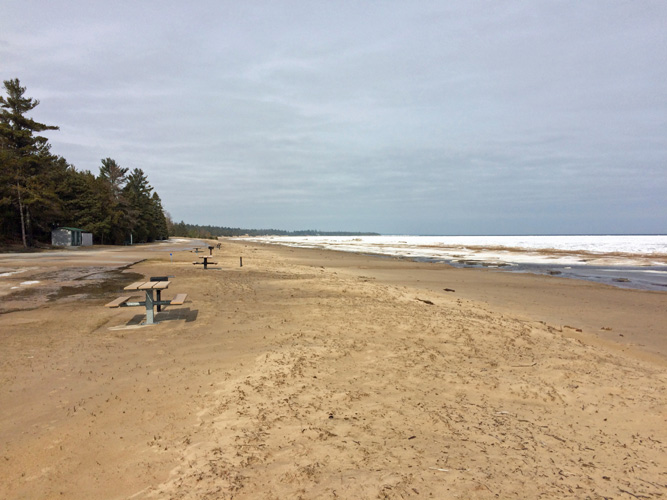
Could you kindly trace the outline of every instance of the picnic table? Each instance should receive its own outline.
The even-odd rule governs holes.
[[[145,301],[130,302],[132,295],[120,297],[104,306],[111,308],[124,307],[145,306],[146,314],[146,320],[143,324],[155,324],[154,317],[154,307],[158,307],[158,313],[161,309],[161,306],[178,305],[182,305],[185,301],[187,294],[177,294],[172,300],[161,300],[161,292],[169,287],[171,281],[137,281],[123,288],[127,291],[145,291]]]
[[[217,262],[209,262],[209,260],[213,257],[210,255],[205,255],[197,257],[202,260],[203,258],[203,262],[193,262],[194,265],[203,265],[205,270],[206,269],[207,269],[209,264],[217,264]]]

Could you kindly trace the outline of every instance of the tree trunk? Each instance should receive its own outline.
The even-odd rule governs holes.
[[[25,210],[26,216],[25,214],[26,238],[27,242],[30,247],[34,246],[33,229],[31,222],[30,211],[29,206],[25,206]]]
[[[21,227],[22,235],[22,241],[25,249],[28,247],[26,238],[26,234],[24,214],[23,206],[22,202],[20,185],[18,179],[16,185],[17,190],[17,194],[20,216]]]

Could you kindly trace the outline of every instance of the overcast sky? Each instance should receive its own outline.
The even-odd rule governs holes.
[[[124,167],[143,169],[174,221],[251,228],[343,230],[406,234],[667,233],[667,1],[509,1],[195,1],[3,0],[0,10],[0,77],[20,79],[28,95],[42,102],[29,116],[61,128],[48,133],[53,151],[80,169],[98,173],[101,158],[111,157]]]

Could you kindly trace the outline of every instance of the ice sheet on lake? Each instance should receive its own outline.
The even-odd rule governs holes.
[[[357,236],[353,237],[315,236],[292,237],[282,236],[243,238],[248,240],[295,246],[406,257],[450,261],[480,261],[490,265],[518,264],[597,265],[623,265],[630,266],[667,265],[667,235],[593,235],[589,236]]]

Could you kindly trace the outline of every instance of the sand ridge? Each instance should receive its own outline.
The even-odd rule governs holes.
[[[193,269],[191,253],[179,252],[173,264],[163,255],[154,254],[127,270],[147,276],[171,273],[174,291],[190,294],[183,314],[163,313],[163,322],[153,327],[116,329],[137,323],[133,309],[106,310],[100,305],[113,294],[80,302],[56,301],[38,310],[0,314],[0,327],[3,333],[1,419],[5,478],[0,495],[10,498],[494,498],[658,498],[666,494],[665,365],[565,336],[557,326],[497,309],[454,293],[389,283],[372,275],[371,269],[340,270],[326,251],[303,261],[300,254],[256,245],[226,242],[216,256],[218,270]]]

